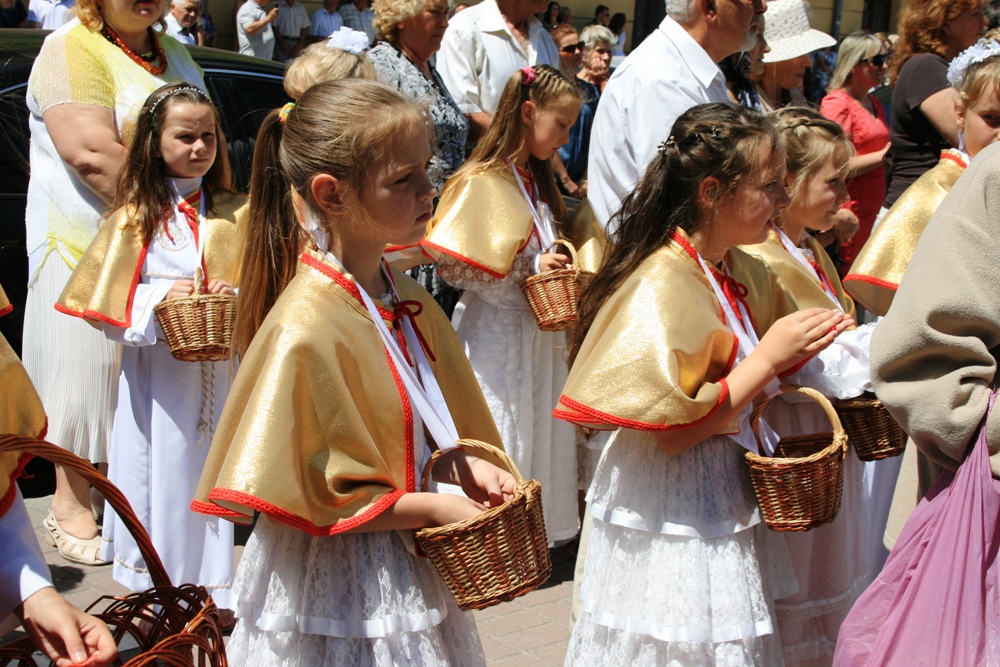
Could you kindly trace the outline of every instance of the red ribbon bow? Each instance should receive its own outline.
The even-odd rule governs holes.
[[[415,318],[423,312],[423,305],[420,301],[414,300],[404,300],[399,302],[394,306],[393,312],[396,318],[409,318],[415,334],[422,348],[429,359],[436,362],[436,358],[420,329]],[[408,360],[412,365],[412,360],[406,355]],[[400,326],[400,337],[402,338],[402,330]],[[405,352],[405,347],[401,345],[401,349]]]
[[[745,299],[748,294],[747,287],[728,274],[721,277],[721,286],[723,293],[730,304],[736,317],[746,331],[748,323],[745,322],[739,305],[741,303],[746,307]],[[749,312],[749,307],[746,311]]]

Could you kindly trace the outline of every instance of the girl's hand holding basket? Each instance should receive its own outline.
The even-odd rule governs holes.
[[[174,282],[166,297],[166,300],[189,297],[193,295],[195,290],[195,282],[192,280],[179,280]],[[217,294],[234,295],[235,291],[231,284],[221,279],[212,279],[207,283],[204,293],[209,294]]]
[[[434,468],[434,480],[460,485],[469,498],[482,504],[484,510],[488,507],[498,507],[514,496],[516,482],[512,474],[485,460],[469,456],[463,450],[456,449],[441,456]]]

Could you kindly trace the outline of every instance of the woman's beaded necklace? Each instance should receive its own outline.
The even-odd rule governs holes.
[[[153,45],[154,57],[148,61],[132,50],[110,26],[105,23],[101,31],[102,35],[111,43],[117,46],[132,60],[152,75],[157,76],[163,74],[167,68],[167,57],[152,27],[146,28]],[[153,65],[150,63],[159,61],[159,65]]]

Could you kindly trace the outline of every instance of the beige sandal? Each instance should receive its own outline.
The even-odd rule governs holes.
[[[74,563],[92,566],[107,565],[108,561],[101,560],[100,555],[101,538],[99,534],[88,540],[77,538],[65,532],[59,525],[51,509],[43,522],[47,534],[45,539],[48,544],[57,548],[63,558]]]

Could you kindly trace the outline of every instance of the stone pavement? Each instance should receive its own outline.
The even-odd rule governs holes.
[[[499,667],[534,667],[563,665],[569,632],[568,622],[570,611],[574,562],[571,554],[564,550],[553,551],[553,575],[544,586],[518,599],[481,611],[474,612],[489,665]],[[111,566],[95,567],[80,566],[64,560],[55,548],[45,544],[42,523],[48,510],[50,497],[27,500],[28,510],[58,591],[78,607],[85,608],[102,595],[121,595],[129,592],[111,578]],[[237,527],[237,544],[244,544],[249,531]],[[19,629],[0,639],[0,644],[23,634]],[[243,546],[236,546],[237,561]]]

